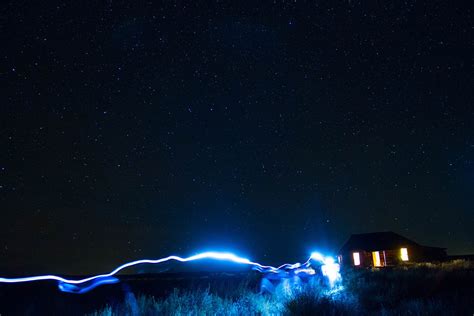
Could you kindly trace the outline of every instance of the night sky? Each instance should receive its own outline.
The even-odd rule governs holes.
[[[9,2],[0,12],[0,213],[0,269],[5,273],[81,273],[104,272],[128,260],[173,254],[188,255],[203,250],[229,250],[265,263],[304,260],[314,248],[336,252],[351,233],[392,230],[424,244],[447,247],[450,254],[474,252],[474,143],[473,10],[447,1],[407,1],[402,4],[379,1],[308,1],[237,4],[244,1],[139,3],[133,1]]]

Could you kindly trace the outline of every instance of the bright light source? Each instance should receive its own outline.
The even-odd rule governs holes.
[[[335,282],[341,279],[340,271],[340,267],[338,263],[334,263],[334,258],[331,262],[331,260],[327,260],[327,263],[323,264],[321,267],[322,274],[327,277],[329,282],[332,288],[334,286]]]
[[[355,266],[359,266],[360,264],[360,256],[359,252],[354,252],[353,255],[353,261]]]
[[[408,251],[407,248],[402,248],[400,249],[401,253],[401,260],[404,261],[408,261],[409,259],[408,255]]]
[[[373,262],[375,267],[380,267],[381,265],[380,255],[379,251],[374,251],[373,253],[372,251],[373,258]]]
[[[316,260],[322,262],[324,261],[324,259],[323,255],[317,252],[313,252],[311,255],[311,259]]]
[[[334,264],[335,262],[334,258],[332,257],[325,257],[324,259],[324,263],[327,264]]]

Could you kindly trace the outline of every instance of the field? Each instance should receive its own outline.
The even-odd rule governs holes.
[[[304,281],[296,279],[284,279],[278,282],[266,280],[256,273],[239,273],[227,274],[221,273],[166,275],[131,277],[124,277],[120,284],[104,286],[84,295],[76,295],[58,292],[54,284],[4,285],[0,286],[0,314],[5,315],[25,314],[30,315],[50,314],[127,315],[216,315],[273,315],[284,314],[309,315],[474,315],[474,262],[456,260],[451,262],[438,264],[419,264],[396,268],[379,270],[342,270],[342,281],[331,290],[317,278]]]

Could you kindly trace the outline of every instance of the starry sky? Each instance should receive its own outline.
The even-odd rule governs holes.
[[[87,273],[107,271],[127,260],[176,254],[187,255],[201,250],[226,249],[266,263],[303,260],[315,248],[335,253],[351,233],[392,230],[427,245],[447,247],[450,254],[474,253],[474,195],[473,10],[442,1],[392,3],[376,1],[277,1],[257,4],[253,1],[188,2],[184,1],[144,2],[110,1],[44,1],[32,3],[11,0],[0,12],[0,215],[0,268],[6,273]]]

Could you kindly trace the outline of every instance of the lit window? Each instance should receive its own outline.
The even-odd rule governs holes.
[[[372,251],[373,258],[373,262],[375,267],[379,267],[381,266],[380,255],[379,251],[374,251],[373,253]]]
[[[360,256],[359,252],[355,252],[353,253],[353,257],[354,265],[356,266],[360,265]]]
[[[400,249],[401,251],[401,260],[403,261],[407,261],[409,260],[407,248],[402,248]]]

